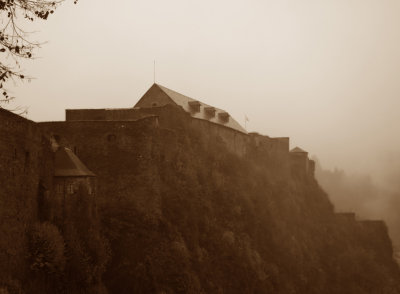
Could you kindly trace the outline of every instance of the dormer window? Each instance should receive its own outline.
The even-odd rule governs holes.
[[[204,110],[207,116],[210,117],[215,117],[216,109],[213,107],[205,107]]]
[[[200,112],[200,108],[201,104],[199,101],[189,101],[188,104],[191,112]]]
[[[230,117],[229,113],[225,112],[220,112],[222,113],[218,113],[218,116],[221,121],[226,123],[227,122],[229,121],[229,117]]]

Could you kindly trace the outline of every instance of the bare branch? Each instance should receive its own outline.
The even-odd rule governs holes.
[[[33,51],[41,46],[43,43],[33,41],[29,38],[32,33],[24,30],[17,22],[21,17],[30,21],[34,21],[39,19],[43,20],[47,20],[48,18],[64,0],[51,1],[47,0],[0,0],[0,95],[0,108],[15,98],[8,94],[6,85],[11,81],[31,80],[31,77],[27,77],[19,70],[20,66],[19,60],[24,59],[34,59]],[[20,112],[22,108],[16,108],[15,111]],[[71,0],[76,4],[78,0]]]

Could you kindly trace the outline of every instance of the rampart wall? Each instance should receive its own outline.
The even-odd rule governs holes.
[[[158,128],[158,117],[153,115],[136,121],[79,121],[57,122],[49,122],[39,123],[40,127],[48,134],[57,138],[59,144],[68,147],[75,152],[75,153],[90,170],[96,174],[99,183],[106,183],[98,187],[98,195],[104,196],[123,195],[123,190],[129,185],[146,186],[142,183],[134,176],[138,174],[143,174],[143,170],[148,170],[153,163],[152,147],[155,143],[155,134]],[[116,174],[120,175],[120,180],[109,182],[109,178]],[[98,199],[99,201],[106,201],[106,199]]]
[[[242,157],[246,155],[248,150],[248,146],[250,142],[248,135],[230,128],[207,121],[202,119],[192,118],[190,121],[192,127],[200,132],[205,141],[215,140],[215,138],[219,138],[224,142],[226,146],[229,151],[238,155]]]
[[[365,248],[374,252],[378,255],[380,255],[381,260],[378,262],[382,262],[385,260],[389,261],[393,259],[393,247],[392,242],[389,236],[388,229],[384,221],[378,220],[359,220],[354,212],[340,212],[335,214],[335,219],[342,229],[348,230],[349,234],[349,238],[356,237]]]
[[[36,197],[40,180],[43,186],[51,186],[50,173],[49,168],[52,164],[52,159],[49,155],[49,145],[43,135],[41,130],[35,122],[26,119],[3,109],[0,109],[0,173],[1,183],[0,187],[1,195],[9,194],[20,195],[27,198]]]
[[[277,138],[272,138],[255,133],[249,133],[250,142],[249,153],[252,157],[255,157],[265,165],[268,166],[277,173],[285,177],[289,175],[289,138],[285,137]]]
[[[85,110],[71,111],[67,114],[68,120],[64,122],[51,122],[39,123],[44,132],[57,138],[59,144],[68,147],[76,153],[89,169],[99,176],[99,182],[107,181],[107,177],[120,173],[119,169],[124,169],[129,166],[126,177],[142,173],[134,170],[141,168],[150,170],[152,161],[152,145],[157,144],[154,140],[171,140],[170,145],[178,144],[177,134],[184,132],[194,136],[207,146],[216,140],[221,140],[229,151],[242,157],[252,156],[260,163],[270,167],[272,175],[286,177],[290,174],[289,167],[289,138],[271,138],[259,135],[253,136],[204,120],[193,118],[179,107],[172,105],[166,105],[161,107],[143,108],[124,110],[117,109],[108,111],[98,110]],[[116,182],[110,185],[99,185],[99,195],[110,195],[121,194],[121,182],[125,182],[122,178],[120,183]],[[169,150],[163,150],[163,155],[173,162],[177,154],[168,156]],[[138,120],[131,120],[137,116]],[[132,183],[138,179],[131,179]],[[120,121],[114,118],[122,118]]]
[[[143,118],[144,114],[139,109],[129,108],[122,108],[118,109],[66,109],[66,121],[81,121],[104,120],[117,121],[126,120],[137,120]]]
[[[51,188],[52,175],[52,158],[46,143],[39,128],[36,123],[3,109],[0,109],[0,230],[1,234],[0,243],[0,260],[4,262],[8,272],[4,273],[0,272],[0,277],[5,277],[7,274],[19,276],[21,274],[20,269],[24,262],[25,257],[21,252],[25,252],[26,240],[26,230],[39,219],[38,204],[42,198],[46,196]],[[12,247],[8,242],[13,242]]]
[[[370,248],[377,252],[380,252],[386,255],[383,257],[390,261],[393,257],[393,247],[391,239],[390,239],[387,226],[384,221],[378,220],[362,220],[357,222],[359,227],[363,234],[364,239],[362,240],[366,247]]]
[[[198,133],[205,143],[209,142],[217,138],[223,141],[229,151],[242,157],[246,156],[257,157],[265,164],[270,167],[274,172],[283,176],[287,176],[290,172],[289,143],[289,138],[285,137],[281,138],[272,138],[254,133],[250,134],[246,134],[222,125],[213,123],[209,121],[192,117],[178,106],[167,104],[159,107],[132,108],[124,109],[88,109],[66,110],[66,120],[70,122],[73,121],[120,121],[140,119],[148,116],[155,115],[159,118],[159,123],[162,128],[177,129],[190,129]]]

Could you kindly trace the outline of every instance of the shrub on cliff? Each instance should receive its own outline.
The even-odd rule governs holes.
[[[64,240],[57,227],[49,223],[39,223],[34,226],[30,236],[30,267],[33,272],[42,272],[46,274],[59,274],[63,272],[65,265],[64,244]]]
[[[62,286],[62,282],[65,265],[66,263],[64,239],[57,227],[50,223],[46,222],[44,223],[38,223],[34,225],[29,233],[29,266],[30,272],[28,275],[28,283],[23,287],[31,293],[46,293],[54,291]]]
[[[99,185],[129,181],[122,192],[107,198],[101,208],[104,229],[110,240],[113,256],[104,277],[110,293],[252,293],[322,293],[326,294],[351,293],[344,291],[355,290],[352,294],[379,293],[375,291],[380,287],[382,294],[392,294],[389,289],[397,287],[400,282],[392,281],[398,276],[398,271],[387,271],[392,265],[391,260],[382,261],[382,266],[370,258],[376,253],[367,249],[357,231],[356,224],[352,227],[338,222],[326,195],[313,180],[294,180],[290,178],[277,180],[267,166],[228,153],[221,141],[202,142],[194,131],[187,133],[183,131],[167,137],[157,137],[152,147],[153,157],[147,162],[143,161],[140,169],[128,164],[111,175],[107,174],[107,182]],[[134,150],[125,153],[130,159],[143,150]],[[377,272],[376,281],[369,282]]]

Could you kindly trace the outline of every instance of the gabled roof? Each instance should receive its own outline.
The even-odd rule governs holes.
[[[150,89],[154,87],[157,87],[163,91],[174,103],[183,108],[186,112],[190,113],[192,117],[206,120],[231,128],[243,133],[247,133],[245,129],[234,119],[227,112],[223,110],[209,105],[202,102],[189,97],[167,88],[158,84],[154,84]],[[199,111],[195,112],[191,111],[190,104],[195,105],[193,104],[199,105]],[[214,113],[215,109],[215,115],[211,117],[210,113]]]
[[[293,153],[308,153],[308,152],[298,147],[293,148],[290,152]]]
[[[54,176],[59,177],[93,177],[96,175],[88,169],[80,160],[69,148],[63,147],[59,147],[55,154],[55,169]]]

